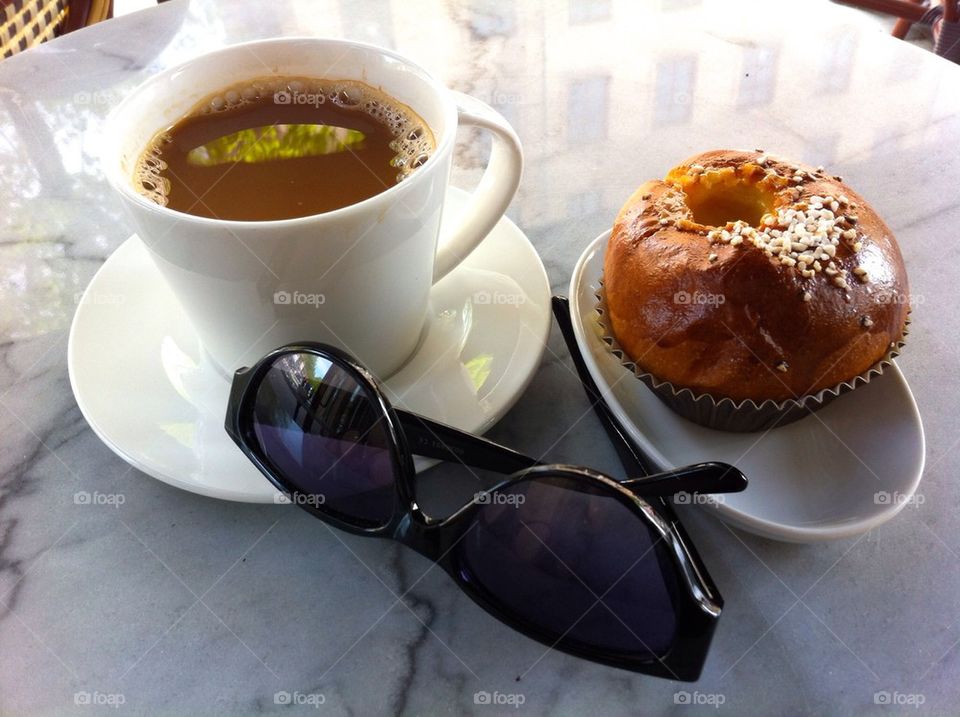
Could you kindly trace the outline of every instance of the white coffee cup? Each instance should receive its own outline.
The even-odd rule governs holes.
[[[226,373],[249,364],[278,345],[301,340],[321,341],[342,347],[383,378],[398,369],[417,347],[427,313],[430,287],[465,259],[500,219],[517,190],[522,170],[522,151],[515,132],[501,115],[478,100],[445,88],[423,69],[391,51],[361,43],[319,38],[283,38],[234,45],[206,54],[154,76],[132,92],[108,118],[103,157],[106,176],[123,201],[143,243],[185,310],[210,358]],[[275,221],[231,221],[193,216],[161,206],[140,194],[132,184],[137,160],[156,134],[176,122],[203,99],[240,81],[269,77],[298,76],[362,81],[413,109],[432,130],[437,145],[428,161],[403,181],[364,201],[322,214]],[[456,229],[437,243],[458,122],[489,130],[493,140],[490,161]]]

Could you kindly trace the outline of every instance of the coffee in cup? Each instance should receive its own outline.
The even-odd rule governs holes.
[[[409,107],[362,82],[298,77],[262,77],[222,89],[205,98],[170,127],[156,134],[139,159],[136,170],[136,189],[153,201],[176,211],[217,219],[252,221],[289,219],[335,210],[367,199],[403,180],[428,160],[436,145],[428,124]]]

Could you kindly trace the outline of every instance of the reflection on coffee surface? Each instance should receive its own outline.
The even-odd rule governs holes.
[[[197,216],[236,220],[274,220],[312,215],[345,207],[373,196],[395,185],[424,163],[434,149],[434,139],[427,124],[407,106],[360,82],[299,78],[265,78],[234,86],[207,98],[173,126],[158,134],[138,160],[134,182],[136,189],[156,203]]]

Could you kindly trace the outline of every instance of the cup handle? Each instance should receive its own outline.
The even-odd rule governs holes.
[[[458,265],[486,237],[503,215],[515,195],[521,179],[523,164],[523,153],[518,137],[505,118],[484,102],[463,93],[450,91],[457,106],[460,124],[480,127],[491,133],[493,142],[489,162],[459,221],[458,226],[444,238],[436,256],[433,283],[437,282]]]

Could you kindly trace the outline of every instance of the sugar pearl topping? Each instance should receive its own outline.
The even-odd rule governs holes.
[[[788,287],[796,291],[795,298],[803,314],[817,317],[816,302],[838,295],[852,303],[856,294],[873,290],[865,286],[880,279],[875,268],[861,252],[870,239],[863,233],[864,224],[871,225],[869,212],[862,223],[857,215],[858,205],[845,194],[839,177],[828,174],[822,166],[815,169],[788,163],[757,148],[755,156],[725,157],[674,167],[660,183],[651,182],[639,205],[630,204],[630,219],[634,242],[657,236],[665,242],[675,241],[670,226],[684,234],[684,241],[690,242],[707,261],[696,269],[711,272],[727,272],[745,252],[763,253],[771,264],[790,277]],[[865,314],[850,317],[860,331],[874,333],[875,319]],[[793,373],[785,356],[771,363],[773,370],[785,374]],[[747,217],[730,222],[725,219],[738,216]]]
[[[747,243],[759,249],[782,265],[795,269],[805,280],[821,275],[828,277],[833,284],[842,289],[848,289],[850,284],[836,260],[838,247],[843,243],[856,253],[863,247],[855,227],[857,216],[850,213],[853,206],[845,195],[826,196],[813,195],[767,213],[761,219],[759,228],[739,220],[711,230],[706,235],[711,243],[728,244],[735,247]],[[870,279],[864,268],[858,267],[852,271],[858,282],[865,283]]]
[[[672,170],[665,180],[670,189],[661,193],[644,193],[641,199],[650,202],[644,231],[651,233],[658,229],[674,225],[704,234],[711,245],[707,259],[712,264],[721,264],[725,253],[719,250],[724,245],[743,250],[759,250],[776,263],[806,280],[815,280],[818,276],[830,286],[842,291],[849,301],[854,285],[870,283],[871,278],[866,268],[857,264],[845,267],[841,259],[860,253],[867,238],[858,227],[857,205],[841,192],[820,195],[809,193],[808,184],[833,178],[821,166],[812,171],[777,159],[758,148],[757,156],[736,166],[694,164]],[[742,220],[731,221],[722,226],[710,226],[698,223],[688,203],[691,190],[711,192],[713,187],[730,185],[738,182],[748,183],[777,198],[778,206],[769,208],[754,225]],[[801,293],[803,302],[811,302],[816,295],[812,286]]]

